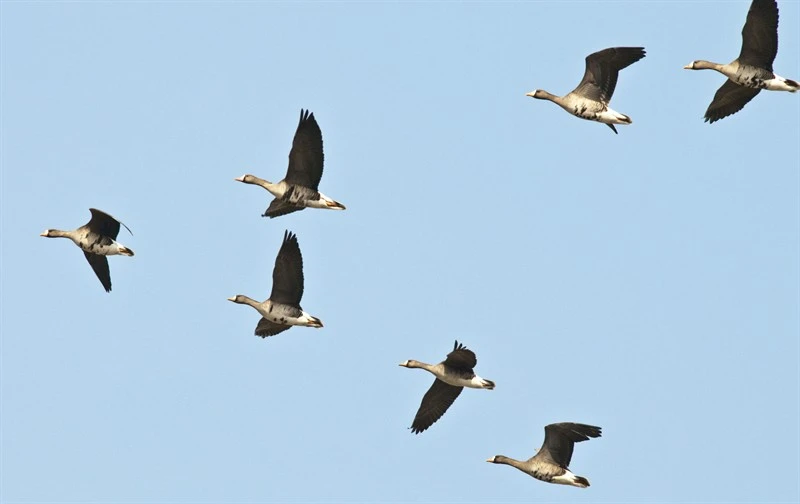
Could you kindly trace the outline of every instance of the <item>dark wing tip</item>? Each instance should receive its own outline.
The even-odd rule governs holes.
[[[555,430],[564,435],[573,442],[578,442],[585,441],[591,438],[597,438],[602,436],[602,428],[598,426],[568,422],[563,422],[547,425],[545,430]]]
[[[284,238],[283,241],[284,243],[293,241],[296,245],[297,243],[297,239],[296,234],[288,230],[285,230]]]

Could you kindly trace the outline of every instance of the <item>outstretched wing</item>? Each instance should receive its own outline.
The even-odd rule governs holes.
[[[285,233],[283,242],[276,259],[273,271],[273,284],[270,298],[272,302],[298,307],[303,294],[304,284],[302,255],[295,235],[287,230]]]
[[[274,198],[262,217],[268,217],[273,218],[291,213],[297,211],[303,210],[306,207],[299,207],[294,205],[283,199]]]
[[[593,53],[586,57],[586,69],[582,80],[573,92],[595,101],[606,103],[610,101],[616,86],[620,70],[645,57],[645,50],[641,47],[618,47],[609,48]]]
[[[316,191],[322,176],[324,161],[323,144],[321,131],[313,114],[306,110],[301,110],[300,119],[294,138],[292,148],[289,155],[289,164],[285,180],[288,183],[310,188]]]
[[[103,236],[107,236],[116,239],[120,229],[120,223],[132,234],[129,228],[110,215],[100,210],[93,208],[89,208],[92,215],[90,220],[86,225],[93,231]]]
[[[95,254],[84,251],[85,257],[103,286],[106,292],[110,292],[112,289],[111,285],[110,272],[107,257],[102,255]]]
[[[583,441],[601,436],[601,427],[566,422],[547,425],[545,428],[545,439],[539,452],[530,460],[537,459],[543,459],[556,464],[563,468],[568,468],[573,453],[574,443]]]
[[[276,335],[287,330],[292,326],[288,325],[285,325],[272,322],[267,319],[262,317],[259,322],[255,330],[254,334],[263,338]]]
[[[742,46],[738,61],[742,63],[766,69],[771,72],[778,48],[778,23],[779,15],[776,0],[753,0],[749,10],[745,24],[742,30]]]
[[[436,379],[423,398],[419,409],[413,421],[411,429],[413,433],[417,434],[426,430],[442,416],[453,403],[460,394],[463,388],[450,385],[438,379]]]
[[[443,362],[446,366],[468,371],[472,371],[477,363],[476,355],[462,344],[455,342],[453,351],[448,354],[446,359]]]
[[[705,114],[705,121],[711,123],[715,122],[739,111],[760,92],[760,89],[741,86],[730,80],[726,80],[726,82],[719,88],[714,97]]]

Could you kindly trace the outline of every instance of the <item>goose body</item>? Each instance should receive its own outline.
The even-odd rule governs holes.
[[[702,60],[695,60],[683,68],[691,70],[711,69],[723,74],[728,78],[716,93],[704,116],[706,122],[712,123],[739,111],[763,89],[775,91],[796,92],[800,87],[799,82],[779,76],[773,72],[773,64],[778,48],[778,8],[775,0],[753,0],[749,10],[745,24],[742,30],[742,44],[739,57],[730,63],[723,64]]]
[[[119,255],[134,256],[134,251],[116,241],[121,225],[130,232],[129,228],[110,215],[97,209],[89,208],[92,216],[88,223],[74,230],[67,231],[55,229],[48,229],[39,235],[50,238],[68,238],[80,248],[82,249],[87,260],[106,291],[111,292],[111,282],[107,256]]]
[[[501,455],[497,455],[486,460],[491,463],[510,465],[531,476],[536,479],[550,483],[568,485],[583,488],[590,486],[588,479],[574,474],[568,468],[570,463],[575,443],[601,436],[601,427],[567,422],[547,425],[545,429],[545,439],[541,448],[535,455],[526,461],[517,460]]]
[[[250,174],[244,175],[233,180],[259,186],[270,192],[275,198],[262,216],[272,218],[308,208],[315,208],[344,210],[345,206],[320,192],[318,188],[323,172],[324,158],[322,135],[313,113],[301,109],[300,119],[289,156],[289,164],[285,178],[277,183],[273,183]]]
[[[477,363],[475,353],[455,341],[453,352],[450,352],[445,360],[437,364],[429,364],[414,360],[407,360],[399,365],[404,367],[424,369],[434,375],[436,379],[424,397],[412,424],[411,429],[415,434],[425,431],[443,415],[460,394],[464,387],[491,390],[495,388],[495,382],[479,377],[473,370]]]
[[[304,311],[300,305],[304,287],[304,279],[302,269],[302,257],[296,236],[287,230],[284,235],[284,239],[276,259],[273,271],[273,284],[270,298],[263,302],[259,302],[243,295],[237,295],[227,299],[231,302],[252,306],[262,317],[255,330],[255,335],[264,338],[278,334],[288,329],[292,326],[323,327],[322,321]]]
[[[615,47],[593,53],[586,57],[586,67],[584,77],[576,88],[565,96],[557,96],[543,90],[535,90],[525,95],[535,98],[552,101],[571,114],[580,118],[600,122],[606,124],[617,134],[614,124],[632,124],[631,118],[610,108],[609,103],[614,92],[620,70],[645,57],[644,47]]]

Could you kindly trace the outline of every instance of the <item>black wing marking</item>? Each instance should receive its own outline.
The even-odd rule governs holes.
[[[302,255],[295,235],[287,230],[285,233],[283,242],[276,259],[273,271],[273,284],[270,298],[273,302],[298,307],[303,294],[304,284]]]
[[[276,198],[272,201],[262,217],[268,217],[273,218],[291,213],[297,211],[303,210],[306,207],[300,207],[293,205],[285,200]]]
[[[719,88],[714,97],[705,114],[705,121],[711,123],[715,122],[739,111],[760,92],[760,89],[741,86],[730,80],[726,80],[726,82]]]
[[[84,255],[103,286],[106,292],[110,292],[112,290],[109,267],[107,258],[104,256],[90,253],[84,251]]]
[[[565,469],[567,469],[571,461],[574,447],[574,443],[583,441],[601,436],[601,427],[566,422],[547,425],[545,428],[545,439],[539,453],[530,459],[544,459],[556,464]]]
[[[132,234],[131,230],[125,225],[110,215],[100,210],[93,208],[89,208],[92,215],[90,221],[86,224],[90,229],[90,230],[103,236],[107,236],[116,239],[120,229],[121,224]]]
[[[742,46],[738,61],[742,63],[771,71],[773,71],[773,64],[778,48],[778,23],[779,15],[776,0],[753,0],[748,13],[745,24],[742,30]]]
[[[476,365],[477,361],[475,353],[456,341],[455,342],[453,352],[450,352],[444,362],[445,366],[459,369],[471,372]]]
[[[606,49],[593,53],[586,57],[586,69],[582,80],[573,92],[595,101],[599,101],[606,104],[610,101],[616,86],[620,70],[645,57],[645,50],[641,47],[617,47]]]
[[[436,379],[430,388],[423,397],[420,407],[413,421],[411,429],[413,433],[417,434],[426,430],[442,416],[453,403],[460,394],[463,388],[450,385],[438,379]]]
[[[289,155],[289,164],[285,179],[286,183],[295,184],[317,190],[323,171],[324,159],[322,135],[313,113],[306,110],[301,110],[300,119],[294,138],[292,148]]]
[[[267,319],[262,317],[257,325],[256,329],[254,334],[263,338],[276,335],[287,330],[292,326],[288,325],[285,325],[272,322]]]

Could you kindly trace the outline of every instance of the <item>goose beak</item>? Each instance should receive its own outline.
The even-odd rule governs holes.
[[[689,70],[693,69],[693,65],[691,63],[689,64],[684,66],[683,69],[691,69]]]
[[[235,302],[235,297],[236,296],[227,298],[227,300],[234,302]]]
[[[335,201],[327,201],[326,204],[329,208],[336,209],[344,210],[347,208],[343,205]]]
[[[47,231],[45,231],[39,234],[41,235],[38,236],[47,237]]]
[[[531,91],[533,92],[529,92],[525,94],[525,96],[532,97],[534,97],[535,93],[535,91]]]
[[[494,457],[488,459],[486,459],[486,462],[493,463],[494,461]]]
[[[235,181],[244,182],[244,176],[239,176],[241,177],[234,178]]]

